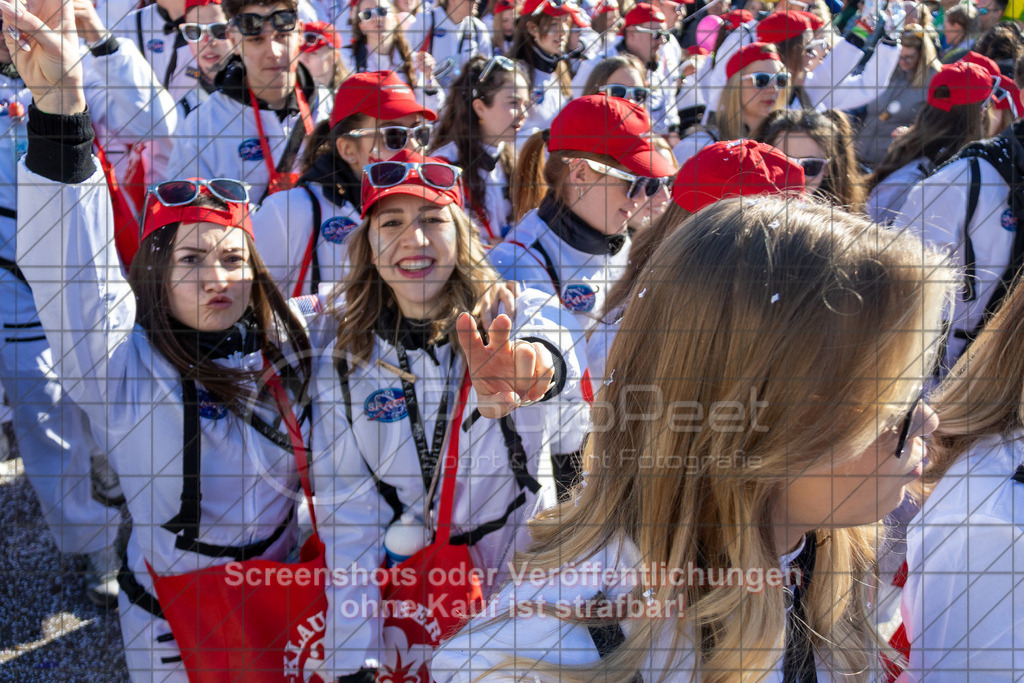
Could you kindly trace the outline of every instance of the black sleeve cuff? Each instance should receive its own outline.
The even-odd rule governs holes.
[[[59,115],[42,112],[32,103],[28,110],[28,146],[25,162],[29,170],[47,179],[64,184],[78,184],[92,176],[96,169],[92,154],[92,145],[95,137],[89,112],[71,115]]]
[[[93,57],[103,57],[117,52],[119,46],[116,37],[110,34],[105,41],[94,47],[90,47],[89,50]]]
[[[865,49],[865,41],[860,37],[856,35],[851,32],[846,35],[845,38],[847,41],[857,48],[862,51]]]
[[[896,38],[891,37],[884,35],[878,42],[889,46],[898,47],[900,46],[900,41]]]
[[[565,361],[560,350],[547,340],[536,337],[523,337],[518,340],[532,343],[538,342],[544,345],[552,355],[554,363],[554,372],[549,390],[545,394],[538,402],[546,401],[563,392],[567,377],[567,370]]]
[[[377,671],[375,669],[363,668],[352,674],[340,676],[336,679],[338,683],[374,683]]]

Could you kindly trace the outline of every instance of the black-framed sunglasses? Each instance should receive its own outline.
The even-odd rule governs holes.
[[[188,42],[193,43],[198,43],[207,35],[216,40],[223,40],[227,39],[227,32],[228,24],[221,22],[207,24],[191,23],[184,23],[179,26],[179,30],[184,39]]]
[[[370,8],[361,11],[357,13],[357,16],[360,21],[368,21],[376,17],[384,18],[390,14],[390,8],[383,6],[377,6],[379,7]]]
[[[254,13],[242,13],[232,19],[232,23],[243,36],[251,37],[261,35],[265,24],[269,23],[275,32],[283,33],[292,31],[296,28],[298,16],[297,12],[293,10],[278,10],[266,15]]]
[[[413,127],[401,126],[385,126],[378,128],[357,129],[344,134],[348,137],[362,137],[379,133],[386,149],[393,152],[400,151],[406,147],[411,139],[420,147],[424,147],[429,143],[433,128],[433,124],[425,123]]]
[[[611,96],[629,100],[641,105],[645,105],[649,99],[651,92],[650,88],[639,86],[627,86],[615,84],[601,85],[597,91],[607,94]]]
[[[900,426],[899,436],[896,448],[894,452],[894,457],[898,459],[902,456],[906,448],[915,416],[918,408],[925,400],[925,392],[923,387],[902,420]]]

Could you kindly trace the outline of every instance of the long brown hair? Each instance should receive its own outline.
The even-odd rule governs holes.
[[[917,159],[924,157],[934,166],[939,166],[968,144],[987,137],[987,119],[984,110],[985,102],[954,106],[947,112],[926,102],[922,107],[914,123],[908,131],[893,142],[885,156],[868,179],[868,185],[871,190],[897,170]],[[936,91],[941,95],[945,86],[940,86]]]
[[[523,15],[517,19],[512,48],[509,55],[512,58],[533,66],[535,57],[534,49],[540,49],[529,31],[529,26],[534,24],[540,34],[545,34],[556,21],[560,21],[563,17],[555,17],[542,13],[538,15]],[[560,60],[555,69],[562,95],[567,98],[571,97],[571,74],[567,60]]]
[[[173,265],[173,246],[181,224],[175,223],[156,230],[144,240],[131,264],[128,277],[137,305],[136,322],[144,329],[151,344],[184,378],[192,379],[201,384],[229,409],[239,410],[250,391],[255,374],[224,367],[208,357],[197,357],[195,347],[184,343],[173,331],[175,326],[170,304],[171,273]],[[297,363],[301,384],[293,389],[297,397],[304,398],[306,385],[311,374],[311,344],[303,326],[288,306],[262,260],[251,237],[245,234],[252,272],[251,308],[256,321],[259,347],[265,357],[278,368]],[[226,211],[226,205],[218,199],[205,195],[201,195],[192,205]],[[286,359],[283,344],[289,344],[292,360]]]
[[[413,72],[413,59],[412,52],[399,22],[393,33],[393,42],[392,49],[398,51],[403,63],[400,69],[404,75],[408,84],[414,87],[415,83]],[[354,56],[360,48],[367,49],[367,38],[360,28],[357,14],[358,2],[352,8],[352,18],[351,24],[352,34],[352,43],[351,48]],[[397,14],[395,6],[388,0],[379,0],[378,4],[383,3],[387,4],[391,12]]]
[[[786,134],[803,134],[812,139],[823,151],[829,160],[818,193],[837,206],[854,213],[863,213],[867,194],[865,178],[857,163],[854,150],[852,126],[845,114],[834,109],[821,113],[811,110],[782,110],[771,113],[754,135],[754,139],[780,148],[779,139]]]
[[[315,163],[320,157],[331,156],[335,157],[334,163],[338,165],[343,164],[348,165],[346,161],[339,156],[337,149],[337,142],[349,132],[366,127],[371,120],[370,116],[356,112],[340,121],[332,128],[328,119],[318,123],[307,139],[299,163],[300,173],[305,174]],[[352,170],[357,173],[357,168]]]
[[[368,362],[372,355],[374,330],[384,309],[389,308],[402,317],[390,288],[381,277],[374,263],[369,237],[369,226],[377,210],[375,205],[367,217],[353,232],[347,240],[350,265],[349,273],[331,295],[331,300],[344,303],[329,310],[339,324],[335,351],[350,354],[357,363]],[[488,260],[477,230],[461,209],[451,203],[448,207],[456,228],[456,262],[454,271],[440,295],[444,300],[443,309],[431,320],[430,343],[437,343],[447,336],[455,349],[459,347],[454,322],[461,313],[470,312],[479,322],[481,310],[480,301],[486,290],[501,279]]]
[[[646,68],[639,58],[630,53],[621,53],[606,58],[597,63],[589,75],[582,91],[581,96],[598,94],[600,86],[607,84],[609,78],[618,70],[624,68],[631,69],[638,74],[642,83],[647,87],[648,79]]]
[[[477,56],[468,61],[462,72],[452,85],[434,133],[433,151],[450,142],[455,143],[458,159],[453,161],[463,168],[462,178],[470,210],[479,215],[485,214],[486,180],[480,172],[487,154],[483,147],[483,135],[478,117],[472,107],[473,100],[479,99],[490,108],[498,92],[516,76],[522,77],[528,85],[532,82],[532,72],[517,61],[514,72],[499,68],[493,69],[484,83],[478,80],[488,61],[485,57]],[[505,144],[499,159],[507,178],[512,182],[515,169],[515,155],[514,144]]]
[[[937,330],[951,272],[913,236],[892,232],[834,208],[765,197],[754,203],[742,198],[726,199],[698,213],[660,245],[637,282],[607,363],[620,380],[603,384],[594,404],[594,429],[584,448],[585,484],[576,484],[571,500],[541,513],[530,523],[531,549],[516,556],[514,574],[558,576],[569,560],[574,571],[602,548],[614,550],[623,539],[635,543],[637,567],[775,569],[786,548],[777,547],[773,523],[782,491],[801,473],[828,464],[838,468],[864,451],[880,435],[879,407],[907,403],[920,382],[917,364],[926,330]],[[685,604],[685,615],[675,619],[641,616],[613,654],[583,667],[525,661],[521,653],[510,666],[561,681],[623,680],[671,637],[669,652],[695,649],[700,679],[709,683],[758,678],[775,667],[784,647],[784,598],[782,589],[753,591],[734,582],[718,587],[695,581],[664,581],[654,578],[648,594],[640,584],[629,597],[641,604],[646,596],[659,605]],[[875,526],[819,529],[816,563],[806,599],[808,631],[818,661],[851,681],[867,680],[877,665],[878,640],[865,603],[874,561]],[[688,406],[747,405],[753,392],[762,406],[756,420],[764,429],[686,429],[673,424],[675,400]],[[656,387],[657,405],[642,402],[640,387]],[[578,615],[551,612],[550,617],[585,623]],[[515,618],[511,611],[500,610],[495,622]]]

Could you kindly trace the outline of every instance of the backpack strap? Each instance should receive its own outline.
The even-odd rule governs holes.
[[[310,239],[306,249],[292,296],[297,297],[302,296],[307,268],[311,269],[310,294],[316,295],[321,281],[320,267],[317,252],[318,241],[321,230],[322,215],[320,203],[307,182],[301,182],[297,187],[302,188],[307,194],[312,206],[312,229]]]
[[[141,9],[135,11],[136,39],[140,54],[145,55],[145,44],[142,27],[142,13]]]
[[[977,297],[976,255],[970,235],[970,226],[975,214],[980,193],[981,180],[980,175],[980,164],[976,156],[968,157],[969,165],[969,192],[964,225],[965,245],[965,252],[964,289],[962,295],[962,300],[967,302],[974,301]]]
[[[561,290],[560,279],[557,270],[549,256],[540,244],[539,240],[533,242],[529,247],[515,240],[506,240],[506,241],[523,249],[536,261],[544,268],[549,277],[557,295],[561,302]],[[541,255],[541,259],[537,257],[534,250]]]
[[[623,644],[626,638],[619,622],[615,621],[602,625],[592,625],[587,627],[590,636],[601,659],[605,659],[612,654]],[[603,592],[599,592],[592,602],[596,606],[601,606],[607,604],[607,599]],[[643,683],[643,678],[638,670],[631,678],[627,679],[629,683]]]

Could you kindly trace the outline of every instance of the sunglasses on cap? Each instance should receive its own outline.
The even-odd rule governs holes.
[[[1011,93],[1001,85],[999,77],[993,77],[993,86],[990,97],[994,101],[998,103],[1006,102],[1014,118],[1018,118],[1018,113],[1015,101]]]
[[[420,147],[425,147],[429,142],[433,126],[425,123],[414,127],[398,126],[385,126],[375,129],[357,129],[345,134],[348,137],[362,137],[379,133],[386,149],[393,152],[400,151],[408,145],[410,138]]]
[[[772,86],[779,90],[785,89],[789,85],[790,74],[784,71],[772,73],[760,72],[749,74],[742,77],[745,80],[750,80],[756,89],[766,89]]]
[[[275,32],[289,32],[295,29],[298,17],[297,12],[293,10],[278,10],[266,15],[254,13],[245,13],[237,15],[232,21],[233,24],[243,36],[259,36],[263,31],[264,24],[269,23]]]
[[[478,83],[484,83],[490,75],[496,68],[506,71],[514,71],[516,66],[515,61],[505,56],[495,55],[490,58],[486,63],[477,80]]]
[[[924,389],[922,388],[918,394],[900,423],[897,445],[893,456],[898,459],[902,456],[906,448],[915,416],[918,408],[924,401]]]
[[[808,43],[804,48],[804,53],[810,56],[815,56],[818,51],[826,52],[831,48],[828,41],[824,39],[816,39]]]
[[[179,30],[183,38],[190,43],[197,43],[207,36],[214,40],[223,40],[227,39],[227,32],[228,24],[221,22],[207,24],[191,23],[184,23],[179,26]]]
[[[439,190],[451,190],[457,186],[462,170],[458,167],[438,162],[426,162],[418,163],[391,161],[383,161],[370,164],[364,167],[364,176],[371,186],[378,188],[388,188],[398,186],[408,179],[412,172],[416,172],[423,184]]]
[[[606,94],[610,96],[629,100],[635,103],[642,105],[646,104],[652,91],[647,87],[635,86],[632,87],[628,86],[613,84],[599,86],[598,91]]]
[[[384,6],[378,6],[378,7],[366,9],[359,12],[356,15],[360,21],[368,21],[376,17],[384,18],[390,14],[390,9]]]
[[[224,178],[215,178],[206,180],[198,180],[178,179],[161,182],[150,187],[149,194],[154,196],[163,206],[183,206],[189,204],[198,198],[202,188],[206,188],[211,195],[227,203],[238,203],[245,204],[250,201],[249,184],[234,179]]]
[[[802,167],[806,178],[811,179],[818,177],[823,173],[830,160],[825,158],[806,157],[808,158],[792,158],[793,161]]]
[[[671,33],[666,29],[656,29],[639,26],[632,27],[638,32],[653,35],[657,35],[662,42],[668,42]]]
[[[627,198],[632,199],[639,197],[642,192],[645,197],[653,197],[664,184],[664,179],[639,176],[590,159],[579,158],[574,160],[584,161],[593,171],[631,183],[627,190]],[[567,163],[573,161],[574,159],[565,159]]]
[[[304,46],[311,48],[318,48],[328,44],[326,39],[322,34],[317,32],[306,31],[303,36]]]
[[[577,11],[578,9],[574,1],[572,0],[543,0],[533,12],[531,16],[534,16],[543,13],[545,6],[549,6],[554,9],[558,9],[564,7],[572,11]]]

